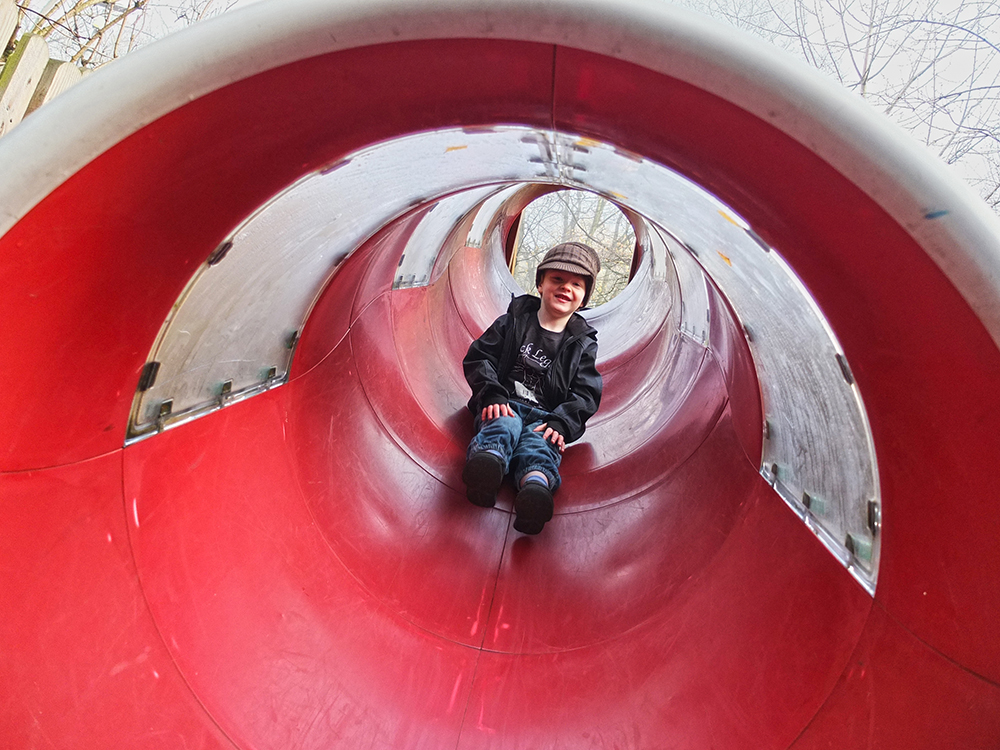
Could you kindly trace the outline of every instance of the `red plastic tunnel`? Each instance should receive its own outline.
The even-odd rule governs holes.
[[[795,748],[1000,748],[1000,524],[995,467],[1000,466],[997,242],[991,221],[958,190],[922,181],[936,170],[895,155],[867,162],[885,144],[867,131],[843,132],[838,100],[818,111],[747,43],[660,6],[498,2],[374,3],[357,12],[316,2],[264,3],[161,43],[97,74],[35,114],[0,142],[3,235],[0,239],[0,413],[4,414],[0,456],[0,744],[13,748]],[[597,313],[607,396],[583,440],[566,451],[556,517],[537,538],[513,532],[509,489],[491,511],[467,503],[459,474],[471,428],[460,361],[469,343],[505,306],[511,283],[501,257],[466,247],[428,287],[392,290],[393,272],[420,211],[400,217],[366,240],[341,264],[307,319],[286,384],[126,447],[129,414],[141,371],[163,325],[193,273],[238,224],[294,181],[364,146],[415,132],[499,124],[558,129],[609,143],[676,169],[732,205],[795,268],[842,344],[868,413],[882,491],[881,567],[871,597],[760,474],[762,407],[752,354],[722,295],[715,294],[711,350],[677,334],[677,312],[659,286],[639,276],[619,302]]]

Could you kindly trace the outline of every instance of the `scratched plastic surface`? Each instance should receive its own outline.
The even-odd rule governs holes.
[[[527,43],[435,40],[321,56],[226,86],[158,120],[87,164],[0,239],[0,344],[9,362],[0,374],[5,427],[0,478],[0,644],[0,737],[12,748],[662,748],[995,747],[1000,743],[999,534],[995,491],[998,351],[962,297],[905,232],[830,166],[750,114],[671,77],[588,53],[561,48],[554,108],[551,47]],[[494,261],[464,251],[432,287],[389,292],[404,227],[389,227],[339,271],[306,325],[289,384],[125,449],[121,448],[132,392],[157,331],[192,270],[247,213],[298,175],[364,143],[424,128],[495,122],[549,123],[553,113],[560,127],[606,139],[700,177],[783,248],[837,329],[868,405],[884,486],[883,568],[872,600],[756,473],[761,415],[753,371],[739,330],[716,299],[719,345],[711,352],[675,334],[670,301],[650,286],[636,297],[663,306],[663,325],[608,362],[608,399],[584,440],[565,456],[566,481],[553,522],[535,539],[512,532],[509,489],[492,511],[465,502],[458,477],[470,426],[457,362],[468,343],[503,306],[507,286]],[[624,311],[601,322],[604,341],[630,323]],[[173,164],[198,165],[197,190],[171,170]],[[322,86],[331,79],[346,81],[335,109]],[[638,88],[646,105],[626,118]],[[291,97],[324,106],[286,106]]]

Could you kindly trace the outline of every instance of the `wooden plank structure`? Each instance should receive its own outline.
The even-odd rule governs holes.
[[[0,0],[0,43],[5,47],[11,39],[16,29],[19,12],[14,0]]]
[[[29,114],[79,81],[84,75],[84,70],[69,62],[49,59],[44,69],[26,110],[25,114]]]
[[[43,37],[26,33],[16,41],[13,51],[0,71],[0,137],[8,132],[27,115],[81,79],[84,72],[73,63],[51,59],[48,44]],[[13,0],[0,0],[0,38],[4,47],[16,31],[19,9]]]

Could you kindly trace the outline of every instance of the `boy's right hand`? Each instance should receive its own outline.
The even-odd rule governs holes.
[[[481,421],[484,422],[503,416],[510,417],[514,416],[514,413],[507,403],[502,404],[491,404],[483,408]]]

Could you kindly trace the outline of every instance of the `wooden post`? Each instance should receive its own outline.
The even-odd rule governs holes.
[[[14,0],[0,0],[0,54],[2,54],[3,50],[11,39],[17,26],[19,11],[17,6]]]
[[[42,37],[35,35],[24,35],[17,43],[15,50],[9,58],[0,75],[0,135],[5,134],[22,119],[49,60],[49,52],[47,43]]]
[[[29,114],[80,80],[84,72],[73,63],[50,59],[44,70],[24,115]]]

